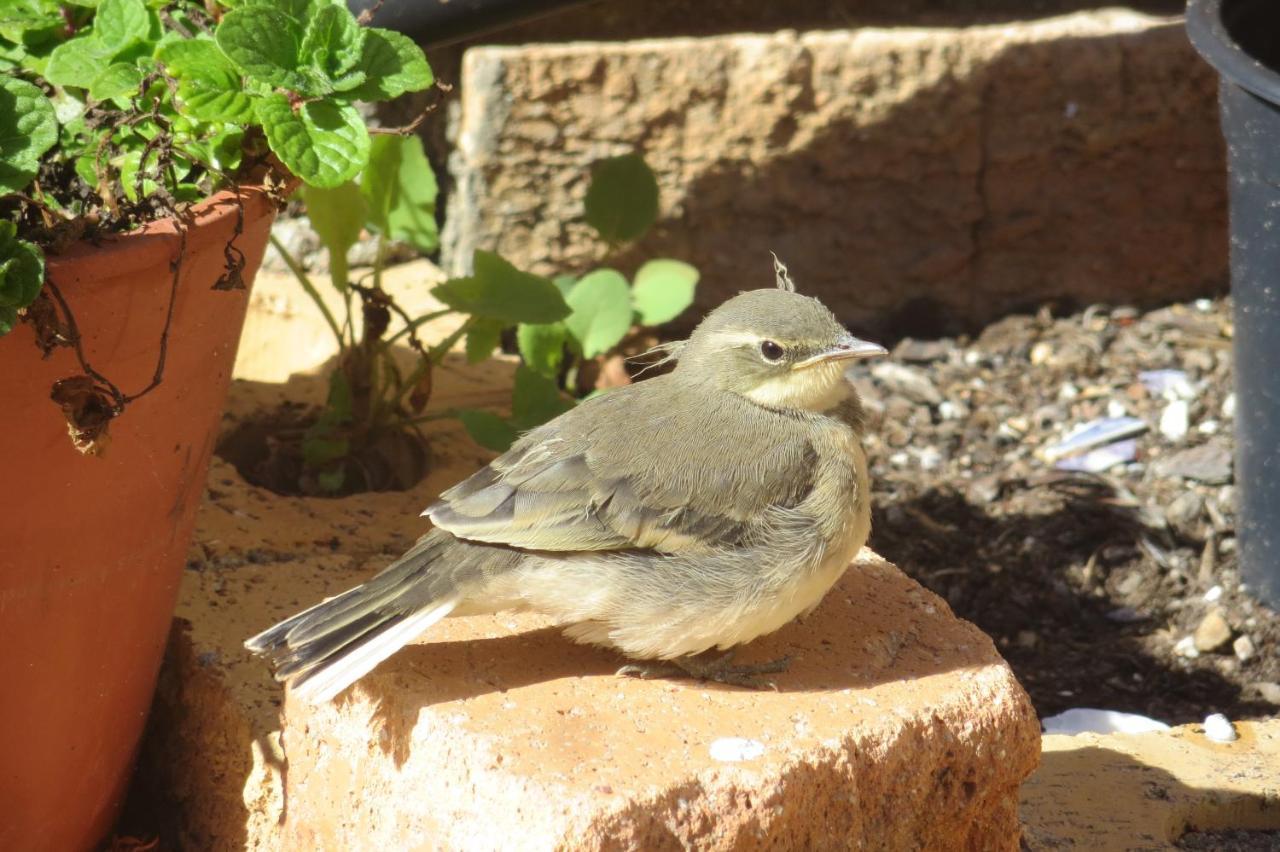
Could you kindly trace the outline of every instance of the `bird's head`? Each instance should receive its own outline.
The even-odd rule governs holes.
[[[793,292],[784,267],[778,264],[779,287],[740,293],[708,314],[679,351],[677,372],[695,376],[769,409],[825,412],[849,397],[854,391],[845,376],[849,361],[888,354],[882,346],[852,336],[819,300]]]

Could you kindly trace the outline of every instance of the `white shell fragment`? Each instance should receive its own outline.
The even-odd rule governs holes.
[[[757,759],[762,756],[765,750],[763,743],[750,739],[735,737],[716,738],[710,745],[710,754],[713,759],[725,762],[738,762]]]
[[[1133,417],[1119,417],[1117,418],[1103,418],[1083,424],[1072,430],[1060,440],[1040,450],[1041,457],[1050,463],[1083,452],[1092,448],[1116,442],[1142,434],[1148,427],[1144,421]]]
[[[1204,722],[1204,731],[1206,738],[1212,741],[1222,743],[1233,742],[1238,739],[1238,734],[1230,721],[1225,715],[1218,713],[1207,716]]]
[[[1073,735],[1083,733],[1143,733],[1169,730],[1169,725],[1142,715],[1116,711],[1087,708],[1071,708],[1057,715],[1043,719],[1042,724],[1045,734]]]

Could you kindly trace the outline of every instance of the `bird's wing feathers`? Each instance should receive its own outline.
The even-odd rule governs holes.
[[[813,450],[805,440],[780,440],[776,430],[768,445],[754,438],[750,418],[729,399],[717,407],[700,398],[695,405],[679,405],[659,378],[600,396],[523,437],[507,454],[446,492],[426,513],[437,526],[463,539],[545,551],[611,550],[640,548],[671,552],[739,544],[753,520],[771,506],[795,506],[812,487]],[[734,419],[746,419],[737,430]]]

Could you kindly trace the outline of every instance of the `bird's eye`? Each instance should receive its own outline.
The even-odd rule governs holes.
[[[784,348],[779,344],[771,340],[766,340],[760,343],[760,350],[763,357],[768,361],[775,362],[780,361],[784,354]]]

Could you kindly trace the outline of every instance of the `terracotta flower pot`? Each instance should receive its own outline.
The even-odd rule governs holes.
[[[247,306],[248,290],[212,291],[225,269],[224,251],[239,218],[234,194],[222,193],[199,206],[187,236],[162,383],[110,424],[110,444],[101,457],[86,457],[73,448],[62,413],[49,398],[52,382],[81,373],[73,350],[60,348],[43,361],[30,328],[22,325],[0,342],[0,849],[90,849],[110,828],[124,795],[153,692]],[[154,371],[180,241],[173,221],[162,221],[131,234],[79,245],[49,261],[48,274],[65,298],[79,326],[88,362],[128,394],[146,387]],[[276,208],[263,191],[244,190],[244,230],[234,243],[245,255],[244,281],[251,281],[261,261]]]

